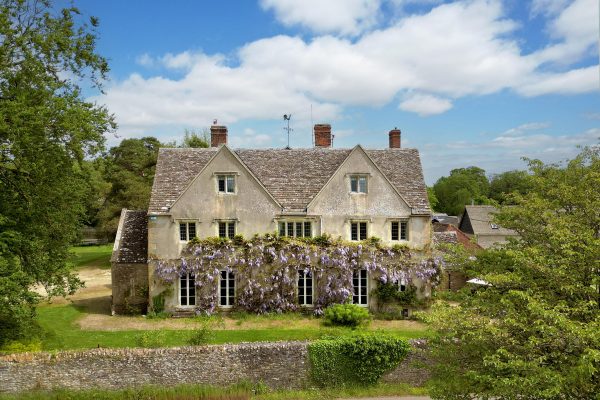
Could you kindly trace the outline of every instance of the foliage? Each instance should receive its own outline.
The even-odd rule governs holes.
[[[125,139],[117,146],[110,149],[109,153],[105,158],[104,179],[110,184],[110,190],[107,194],[103,205],[98,214],[98,219],[102,233],[112,240],[116,233],[122,208],[135,209],[147,209],[159,150],[161,144],[155,137],[145,137],[140,139]]]
[[[97,19],[91,18],[86,24],[76,8],[53,9],[49,1],[5,0],[0,3],[0,131],[0,311],[0,343],[25,335],[30,327],[37,296],[26,289],[40,283],[50,295],[67,295],[82,285],[68,266],[69,245],[76,240],[81,222],[85,220],[85,204],[87,200],[87,176],[83,163],[84,158],[101,150],[104,140],[103,133],[110,131],[116,126],[105,108],[83,100],[78,83],[97,89],[108,71],[107,60],[95,53]]]
[[[40,340],[36,338],[31,340],[23,341],[12,341],[5,344],[0,348],[0,355],[5,354],[9,354],[29,352],[38,352],[42,350],[42,344]]]
[[[433,187],[428,186],[427,189],[428,200],[430,204],[431,209],[434,211],[438,211],[439,209],[439,201],[436,195],[435,191]]]
[[[311,375],[314,382],[320,386],[328,387],[352,384],[372,385],[376,383],[384,373],[396,367],[405,358],[410,348],[406,341],[382,334],[366,334],[362,333],[348,337],[320,340],[310,343],[308,348],[311,365]]]
[[[195,329],[193,333],[188,342],[191,345],[195,346],[204,345],[209,343],[214,340],[215,335],[211,325],[209,321],[203,321],[200,327]]]
[[[377,299],[383,303],[392,302],[396,302],[405,305],[414,305],[417,299],[416,294],[416,287],[413,285],[407,285],[405,291],[400,291],[397,282],[388,282],[384,283],[380,282],[372,292],[372,293]]]
[[[185,129],[184,137],[180,146],[178,147],[189,148],[206,148],[210,147],[210,137],[208,132],[205,128],[202,133],[193,130]]]
[[[298,240],[268,234],[263,236],[257,235],[248,241],[238,238],[235,243],[227,239],[217,238],[190,241],[180,260],[159,260],[155,267],[156,276],[166,285],[171,285],[182,275],[192,273],[195,277],[199,302],[197,309],[209,315],[216,311],[218,296],[218,278],[221,270],[234,270],[241,287],[237,288],[236,308],[257,313],[294,311],[298,309],[296,294],[296,276],[299,269],[312,273],[316,285],[315,314],[320,315],[329,304],[342,304],[351,299],[353,271],[363,268],[382,281],[405,279],[416,277],[435,286],[439,284],[442,260],[438,258],[413,259],[411,253],[401,248],[399,252],[380,246],[378,242],[349,243],[324,237]]]
[[[369,313],[366,308],[355,304],[335,304],[326,308],[323,315],[325,324],[332,326],[346,326],[355,328],[368,322],[369,318]]]
[[[457,307],[439,305],[430,318],[438,335],[429,343],[440,368],[433,369],[433,396],[439,398],[481,398],[592,399],[600,392],[600,236],[600,148],[583,149],[579,156],[564,165],[547,165],[537,160],[530,160],[531,190],[526,195],[514,194],[510,198],[517,205],[502,208],[496,219],[503,226],[518,231],[520,239],[512,241],[502,248],[482,251],[474,258],[464,260],[464,267],[491,285],[469,297]]]
[[[512,170],[491,176],[489,197],[497,202],[501,204],[511,204],[510,197],[511,194],[515,194],[526,195],[531,190],[532,184],[530,175],[525,170]]]
[[[137,347],[148,348],[155,348],[164,347],[166,344],[166,332],[159,330],[150,330],[148,331],[144,331],[136,335],[135,340]]]
[[[442,177],[437,180],[433,187],[435,195],[439,203],[438,208],[440,212],[444,212],[450,215],[459,215],[464,211],[464,206],[473,202],[476,204],[488,204],[489,183],[484,170],[473,166],[466,168],[453,169],[448,177]]]
[[[157,295],[152,297],[152,311],[157,314],[163,313],[165,309],[165,294],[166,296],[165,290]]]

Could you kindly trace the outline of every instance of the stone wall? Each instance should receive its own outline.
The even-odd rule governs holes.
[[[35,389],[67,388],[83,389],[96,387],[114,389],[151,384],[155,385],[196,384],[228,385],[244,380],[256,382],[260,381],[273,388],[302,388],[309,384],[309,362],[306,342],[277,342],[273,343],[245,343],[233,345],[223,345],[152,349],[100,349],[51,353],[20,354],[0,357],[0,392],[14,392]],[[410,355],[398,368],[385,376],[385,382],[404,382],[414,385],[422,384],[428,378],[427,371],[414,364],[423,360],[424,354],[418,350]]]
[[[112,313],[119,314],[146,313],[148,305],[148,293],[149,289],[148,282],[148,265],[140,263],[119,263],[113,262],[111,271],[112,287]]]

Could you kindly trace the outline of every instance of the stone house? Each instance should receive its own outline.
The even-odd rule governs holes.
[[[314,126],[314,147],[305,149],[231,149],[227,144],[227,127],[211,126],[211,147],[206,149],[188,148],[161,148],[159,153],[148,213],[127,211],[122,214],[113,257],[113,291],[113,310],[118,313],[131,290],[130,284],[144,283],[138,276],[147,273],[148,300],[165,291],[155,275],[157,265],[163,260],[178,260],[191,239],[217,237],[232,238],[237,234],[249,239],[256,234],[276,233],[282,236],[301,237],[314,237],[324,234],[350,241],[358,242],[374,236],[386,245],[401,244],[416,252],[426,252],[431,244],[431,214],[418,151],[401,147],[401,132],[397,129],[389,131],[389,148],[370,150],[358,145],[350,149],[332,148],[333,137],[330,125],[320,124]],[[175,313],[194,309],[197,303],[194,277],[188,274],[181,277],[164,299],[164,309]],[[127,255],[128,237],[132,231],[142,232],[142,224],[147,230],[147,257],[134,267]],[[234,271],[226,270],[219,275],[219,286],[225,294],[219,297],[219,308],[226,309],[235,303],[239,282]],[[369,298],[373,283],[366,270],[357,270],[353,282],[355,293],[365,293],[354,298],[362,305],[372,307],[375,303]],[[313,279],[299,272],[298,290],[313,295]]]
[[[498,225],[493,220],[493,214],[498,211],[496,207],[488,205],[467,205],[464,211],[459,225],[459,229],[470,237],[474,238],[475,242],[483,248],[488,248],[498,244],[506,243],[508,237],[517,236],[516,232]]]

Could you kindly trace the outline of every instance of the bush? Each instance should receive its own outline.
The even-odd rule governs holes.
[[[26,341],[12,341],[7,343],[0,348],[0,354],[10,354],[28,352],[38,352],[42,350],[42,343],[38,338],[33,340]]]
[[[326,387],[330,386],[363,385],[375,384],[384,373],[396,367],[406,356],[409,350],[409,344],[404,340],[382,334],[367,334],[363,334],[340,338],[320,340],[311,343],[308,348],[311,365],[311,377],[317,385]]]
[[[368,321],[369,317],[369,314],[367,309],[354,304],[334,304],[326,309],[324,313],[324,323],[327,325],[343,326],[356,327]]]
[[[201,325],[203,326],[194,330],[191,337],[188,340],[188,344],[195,346],[207,344],[212,340],[215,336],[214,332],[209,323],[208,322]]]

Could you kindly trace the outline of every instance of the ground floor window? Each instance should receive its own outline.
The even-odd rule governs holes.
[[[306,306],[313,304],[313,281],[311,271],[299,270],[298,273],[298,304]]]
[[[222,270],[220,272],[219,289],[220,293],[219,300],[219,306],[224,307],[230,307],[234,305],[235,295],[235,276],[233,271]]]
[[[279,224],[279,236],[298,237],[312,237],[312,223],[309,221],[280,221]]]
[[[218,233],[220,238],[226,238],[233,239],[235,235],[236,230],[235,221],[231,221],[227,222],[219,222],[218,225]]]
[[[367,270],[362,269],[353,272],[353,304],[363,305],[367,306],[367,295],[368,285]]]
[[[195,276],[192,274],[187,274],[180,277],[180,306],[193,306],[196,304],[195,300]]]

